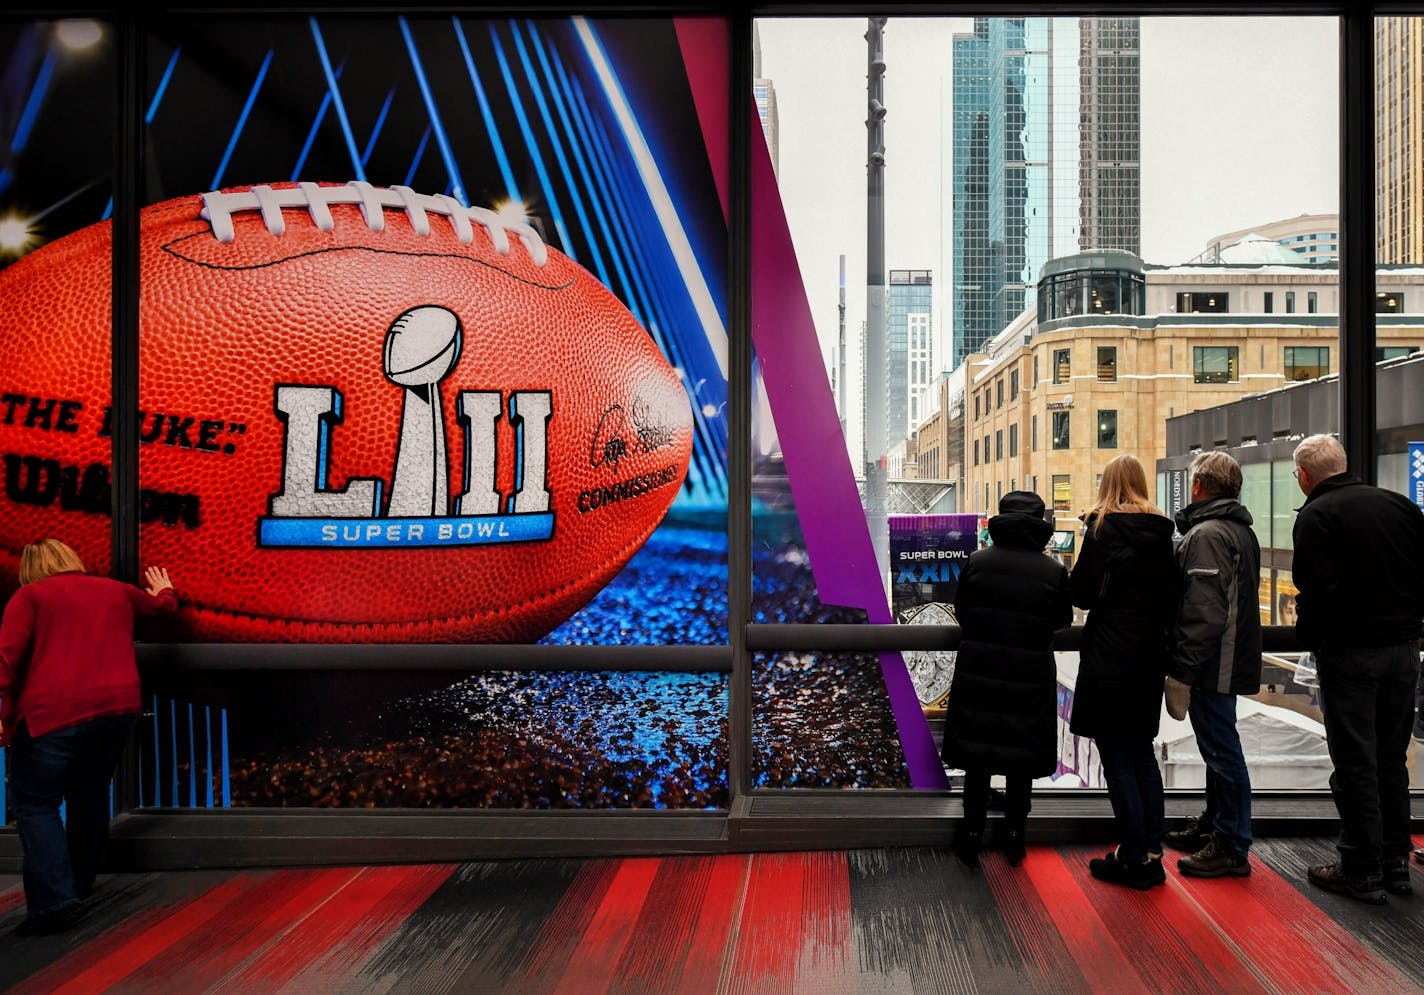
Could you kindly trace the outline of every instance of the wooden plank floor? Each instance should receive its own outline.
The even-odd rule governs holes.
[[[945,847],[579,860],[516,860],[450,864],[118,874],[102,878],[83,921],[69,934],[23,938],[12,931],[25,910],[17,876],[0,877],[0,989],[10,992],[579,993],[1012,993],[1029,992],[1424,993],[1424,866],[1412,867],[1417,896],[1370,907],[1314,888],[1305,881],[1305,867],[1335,857],[1329,840],[1274,838],[1257,840],[1251,877],[1207,880],[1179,877],[1170,854],[1168,886],[1142,893],[1103,884],[1088,876],[1086,862],[1101,846],[1035,846],[1018,870],[988,852],[978,873],[967,871]]]

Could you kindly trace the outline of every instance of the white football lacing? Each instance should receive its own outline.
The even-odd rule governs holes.
[[[547,261],[547,249],[536,231],[530,225],[513,221],[484,208],[465,206],[446,194],[419,195],[406,186],[376,187],[365,181],[353,181],[343,186],[325,186],[303,181],[294,187],[277,189],[261,184],[241,192],[210,192],[200,195],[204,205],[201,216],[211,224],[214,236],[222,243],[232,242],[236,235],[231,215],[241,211],[259,210],[269,233],[281,236],[285,231],[283,208],[305,208],[318,230],[331,231],[334,226],[329,206],[335,204],[358,204],[371,231],[384,231],[384,213],[387,208],[404,210],[416,234],[429,235],[429,213],[446,216],[461,243],[470,244],[474,237],[472,221],[485,228],[496,252],[502,255],[510,253],[509,232],[520,238],[534,263],[542,267]]]

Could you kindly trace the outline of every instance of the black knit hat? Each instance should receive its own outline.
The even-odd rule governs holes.
[[[1003,495],[1000,501],[998,510],[1000,514],[1023,514],[1044,520],[1045,512],[1045,503],[1036,493],[1027,491],[1012,491]]]

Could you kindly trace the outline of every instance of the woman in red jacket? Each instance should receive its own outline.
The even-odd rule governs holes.
[[[9,747],[12,802],[23,852],[22,875],[28,913],[18,930],[26,934],[63,930],[78,920],[81,900],[90,892],[109,831],[109,783],[142,706],[134,646],[134,616],[175,611],[178,602],[166,569],[151,566],[145,573],[147,591],[113,579],[88,575],[76,551],[55,538],[28,544],[21,553],[18,590],[9,601],[0,620],[0,742]]]

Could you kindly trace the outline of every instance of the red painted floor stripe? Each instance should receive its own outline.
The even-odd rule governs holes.
[[[1338,925],[1318,906],[1258,859],[1252,859],[1252,875],[1246,878],[1196,879],[1174,876],[1176,884],[1237,947],[1243,962],[1251,966],[1259,978],[1268,979],[1274,989],[1284,992],[1396,992],[1416,989],[1415,985]]]
[[[769,992],[792,992],[797,958],[801,944],[802,912],[802,892],[805,874],[804,853],[753,854],[745,898],[739,919],[735,924],[729,960],[730,973],[722,981],[722,990],[753,995]]]
[[[850,995],[856,991],[856,972],[855,937],[848,866],[843,851],[819,851],[807,854],[802,898],[803,916],[801,956],[798,963],[795,991],[815,991],[819,995],[842,992]]]
[[[1044,848],[1033,848],[1021,867],[1042,897],[1045,906],[1062,936],[1068,951],[1094,993],[1150,992],[1135,965],[1096,911],[1097,896],[1087,896],[1057,852]]]
[[[1101,849],[1071,848],[1059,852],[1085,894],[1093,901],[1100,917],[1130,959],[1149,988],[1156,993],[1194,993],[1212,990],[1241,994],[1273,991],[1273,986],[1253,973],[1249,964],[1242,964],[1240,949],[1214,929],[1197,904],[1177,886],[1178,880],[1169,863],[1167,885],[1141,892],[1095,880],[1088,871],[1088,860],[1105,852]]]
[[[692,940],[680,970],[672,976],[681,979],[676,995],[702,995],[715,990],[732,935],[733,922],[742,902],[747,884],[752,858],[744,854],[716,856],[697,905],[692,931]]]
[[[550,991],[564,976],[566,967],[581,937],[596,913],[617,875],[621,862],[616,859],[598,859],[584,863],[553,911],[546,920],[518,966],[507,979],[503,990],[516,993],[542,993]]]
[[[270,873],[249,874],[243,873],[185,903],[137,916],[119,928],[108,931],[49,968],[29,977],[12,992],[70,993],[85,995],[111,987],[246,897],[268,877]]]
[[[983,861],[981,867],[1015,947],[1023,958],[1035,990],[1046,995],[1092,995],[1092,989],[1073,959],[1042,896],[1035,888],[1029,874],[1023,867],[1013,868],[1003,860],[990,858]],[[1039,847],[1029,847],[1028,854],[1037,863]]]
[[[453,872],[454,864],[366,867],[354,879],[284,933],[278,943],[269,945],[224,981],[232,990],[319,992],[334,991],[359,970],[367,956],[398,927]]]
[[[227,975],[271,945],[282,943],[283,934],[357,877],[358,867],[278,871],[241,900],[233,902],[228,914],[211,920],[183,940],[181,948],[165,952],[129,975],[124,981],[145,992],[191,992],[219,984]]]
[[[568,960],[562,979],[554,991],[558,995],[576,995],[583,992],[611,990],[618,965],[633,934],[633,929],[661,862],[657,857],[622,860],[608,889]]]

